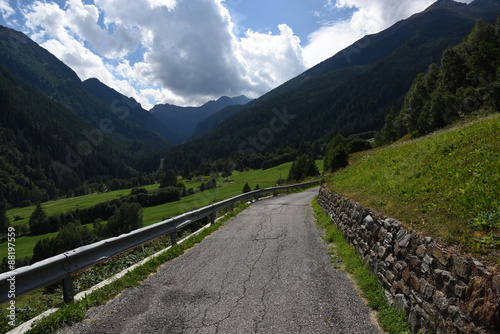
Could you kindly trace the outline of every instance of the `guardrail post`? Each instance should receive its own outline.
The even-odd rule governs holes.
[[[74,302],[74,293],[73,282],[72,278],[69,274],[68,276],[64,278],[62,282],[63,292],[63,297],[65,304],[69,304]]]
[[[210,216],[210,224],[214,224],[215,220],[215,215],[216,215],[215,211],[211,213]]]
[[[172,247],[173,246],[177,244],[177,242],[176,231],[174,231],[170,233],[170,238]]]

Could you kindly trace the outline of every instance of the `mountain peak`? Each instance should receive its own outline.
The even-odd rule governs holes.
[[[456,8],[460,7],[467,6],[467,4],[459,2],[457,2],[453,0],[438,0],[432,4],[429,8],[429,9],[434,8]]]

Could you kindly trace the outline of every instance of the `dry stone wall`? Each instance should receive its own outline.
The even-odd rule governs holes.
[[[406,230],[398,220],[376,214],[364,208],[360,204],[333,193],[323,186],[319,191],[318,202],[354,247],[372,272],[379,277],[389,302],[407,314],[413,333],[424,333],[428,331],[439,333],[500,333],[500,275],[492,273],[482,263],[471,257],[460,255],[450,249],[445,249],[430,237]]]

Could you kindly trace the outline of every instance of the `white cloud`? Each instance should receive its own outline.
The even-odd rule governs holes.
[[[310,67],[332,56],[338,52],[352,44],[365,35],[379,32],[389,27],[399,21],[407,18],[413,14],[422,11],[433,3],[436,0],[337,0],[336,2],[328,0],[327,6],[341,8],[351,8],[355,11],[348,20],[333,23],[322,27],[309,36],[309,43],[304,49],[304,56],[307,66]]]
[[[248,31],[240,41],[233,35],[235,29],[228,10],[220,0],[95,0],[95,5],[82,4],[82,0],[68,0],[63,9],[55,3],[35,1],[26,15],[27,25],[33,36],[54,54],[77,72],[82,80],[94,76],[110,86],[134,97],[146,107],[159,102],[187,104],[200,104],[223,95],[233,96],[243,94],[253,97],[259,96],[305,70],[300,41],[287,25],[279,25],[279,35],[264,34]],[[140,59],[130,60],[126,57],[135,52],[140,54]],[[104,21],[104,27],[98,24]]]
[[[15,10],[11,7],[8,0],[0,0],[0,12],[5,20],[11,16],[11,15],[15,14]]]
[[[78,73],[82,81],[93,76],[124,94],[133,97],[147,109],[158,103],[171,103],[179,105],[198,105],[222,95],[234,96],[244,94],[250,97],[257,97],[295,76],[353,43],[367,33],[374,33],[386,28],[398,21],[426,8],[435,0],[326,0],[328,6],[355,9],[349,20],[328,23],[309,35],[308,41],[301,42],[290,27],[284,24],[280,25],[278,34],[256,32],[248,29],[241,39],[234,34],[240,29],[226,7],[224,0],[94,0],[94,5],[82,0],[67,0],[63,8],[49,0],[36,0],[23,10],[27,34],[45,47]],[[7,0],[0,0],[0,10],[4,16],[12,13]]]
[[[301,73],[306,69],[302,56],[302,50],[300,44],[300,39],[294,35],[292,29],[283,23],[279,28],[280,34],[276,35],[259,33],[249,30],[244,38],[242,38],[237,47],[237,54],[240,58],[240,62],[244,67],[244,76],[253,88],[260,94],[265,93],[269,88],[273,88]]]

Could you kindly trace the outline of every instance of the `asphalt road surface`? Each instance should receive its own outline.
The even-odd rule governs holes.
[[[143,282],[140,286],[128,289],[106,305],[89,310],[87,320],[64,329],[59,333],[298,333],[379,333],[379,329],[370,319],[369,311],[355,290],[353,284],[342,271],[333,269],[327,247],[315,225],[310,202],[317,193],[317,188],[300,193],[271,198],[256,202],[202,242],[179,257],[162,266],[158,273]]]

